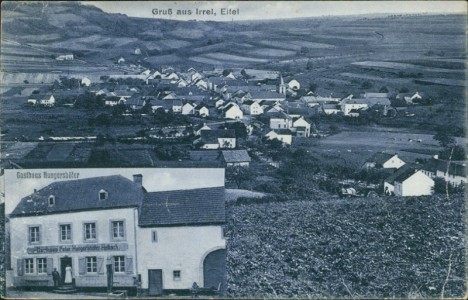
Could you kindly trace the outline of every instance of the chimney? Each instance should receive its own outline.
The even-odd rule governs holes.
[[[142,174],[134,174],[133,177],[133,182],[141,187],[142,187],[142,176],[143,178]]]

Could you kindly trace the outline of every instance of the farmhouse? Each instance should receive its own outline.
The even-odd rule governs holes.
[[[204,130],[211,130],[212,128],[210,127],[205,123],[201,124],[198,124],[193,127],[194,133],[196,136],[200,136],[201,135],[201,131]]]
[[[180,113],[182,110],[182,106],[183,104],[181,100],[173,100],[172,103],[172,111],[175,113]]]
[[[464,162],[447,161],[441,160],[437,160],[436,174],[434,175],[437,177],[444,178],[448,182],[452,184],[457,186],[462,184],[467,183],[466,170],[466,163]]]
[[[182,107],[181,112],[183,115],[193,115],[195,112],[195,106],[193,104],[189,103],[185,103]]]
[[[428,176],[417,166],[406,164],[396,171],[384,180],[384,194],[393,194],[396,196],[418,196],[431,195],[433,192],[434,183],[433,179]]]
[[[269,124],[271,129],[288,129],[292,127],[292,117],[285,113],[281,111],[269,114],[270,118]]]
[[[325,115],[330,115],[337,114],[341,111],[339,106],[335,104],[324,104],[320,107],[322,107],[323,113],[327,114]]]
[[[51,107],[55,105],[55,99],[53,95],[37,95],[34,97],[30,97],[30,99],[28,99],[28,103],[33,103],[29,101],[32,100],[36,99],[36,103],[40,103],[38,104],[43,106],[50,107]]]
[[[246,100],[241,106],[241,108],[244,112],[245,113],[249,115],[258,115],[263,114],[263,109],[258,102],[251,100]]]
[[[133,181],[119,175],[55,182],[23,198],[10,215],[10,228],[14,228],[15,236],[10,245],[14,275],[12,279],[15,287],[54,286],[51,274],[55,267],[64,278],[66,267],[70,265],[74,286],[84,288],[108,286],[108,278],[113,278],[113,287],[129,288],[134,286],[134,278],[141,278],[141,286],[144,294],[155,296],[167,291],[188,290],[195,281],[202,287],[220,286],[223,291],[226,286],[225,275],[226,243],[222,232],[225,221],[224,200],[224,187],[218,187],[158,192],[147,192],[142,183],[142,175],[133,175]]]
[[[134,95],[127,100],[126,99],[125,105],[132,109],[132,110],[136,110],[141,109],[146,105],[146,101],[140,96],[136,94],[134,94]]]
[[[243,113],[242,111],[237,104],[233,103],[230,103],[224,107],[222,111],[225,119],[243,119]]]
[[[381,169],[379,168],[388,169],[398,169],[403,166],[405,162],[399,158],[397,154],[391,154],[383,152],[378,152],[373,155],[373,156],[366,160],[367,161],[363,164],[362,168],[369,169],[374,168]]]
[[[301,137],[308,137],[310,136],[310,132],[311,124],[305,120],[303,116],[297,118],[293,118],[291,131],[296,133],[296,136]]]
[[[236,140],[235,131],[230,129],[217,129],[213,130],[200,130],[200,137],[194,141],[194,146],[199,147],[202,149],[215,149],[232,148],[236,148]]]
[[[91,84],[91,80],[87,77],[85,77],[81,79],[81,85],[84,86],[89,87]]]
[[[391,103],[389,99],[385,97],[363,98],[357,99],[353,99],[351,94],[351,96],[346,98],[342,100],[340,104],[341,110],[345,116],[348,116],[352,110],[356,110],[358,111],[362,109],[367,109],[372,106],[377,105],[387,106],[387,107],[391,106]]]
[[[195,114],[201,117],[208,117],[210,115],[208,107],[204,104],[200,104],[195,107]]]
[[[222,158],[227,167],[239,166],[244,167],[249,167],[249,166],[251,159],[247,151],[245,150],[223,150],[222,153]]]
[[[275,129],[270,131],[265,135],[269,140],[276,139],[284,143],[284,144],[291,145],[292,143],[292,134],[290,130],[288,129]]]
[[[296,91],[300,89],[300,84],[296,79],[292,79],[292,80],[288,82],[288,88],[294,91]]]

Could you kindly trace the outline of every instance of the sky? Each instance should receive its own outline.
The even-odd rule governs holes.
[[[44,171],[51,173],[72,171],[79,174],[78,179],[93,177],[115,175],[121,175],[133,181],[133,174],[143,174],[143,185],[148,192],[163,191],[179,189],[188,189],[224,186],[224,169],[220,168],[118,168],[102,169],[20,169],[5,170],[4,178],[5,194],[5,213],[8,214],[13,210],[22,198],[34,192],[34,188],[38,190],[54,182],[54,179],[45,179],[41,173],[41,179],[18,179],[17,173],[20,172],[42,173]]]
[[[351,15],[385,13],[393,13],[397,14],[408,13],[459,13],[466,14],[467,4],[463,1],[90,1],[92,2],[82,1],[82,3],[96,6],[108,13],[119,13],[134,17],[155,18],[161,18],[177,20],[203,20],[226,21],[270,19],[311,17],[333,15]],[[239,9],[239,14],[221,15],[221,9]],[[217,14],[206,15],[196,14],[196,8],[200,10],[212,10]],[[192,10],[192,15],[177,15],[177,10]],[[155,10],[164,12],[154,15]],[[168,9],[172,9],[172,14],[168,15]]]

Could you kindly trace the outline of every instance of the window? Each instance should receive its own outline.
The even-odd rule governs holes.
[[[174,270],[173,273],[173,280],[178,281],[181,279],[181,271],[179,270]]]
[[[37,258],[37,273],[47,273],[47,259],[45,258]]]
[[[29,242],[32,243],[39,243],[40,241],[40,227],[38,226],[31,226],[33,227],[29,227]]]
[[[91,257],[86,257],[86,269],[87,273],[97,273],[97,257],[93,256]]]
[[[112,221],[112,238],[115,239],[121,239],[125,238],[124,221]]]
[[[71,241],[71,224],[63,224],[65,225],[60,225],[60,237],[61,241]]]
[[[30,259],[25,259],[25,272],[26,274],[30,274],[34,273],[34,263],[32,258],[28,258]]]
[[[151,234],[152,234],[152,242],[156,243],[158,240],[157,235],[157,231],[155,230],[153,230]]]
[[[48,202],[49,206],[54,206],[55,204],[55,196],[51,195],[50,195],[48,199]]]
[[[85,240],[95,240],[96,238],[96,223],[85,223],[84,226],[84,236]]]
[[[125,272],[125,257],[123,256],[114,256],[114,272],[118,273],[119,272]]]
[[[99,195],[99,200],[106,200],[108,196],[108,193],[104,190],[100,190]]]

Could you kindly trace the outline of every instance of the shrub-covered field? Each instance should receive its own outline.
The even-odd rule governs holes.
[[[317,202],[307,201],[297,201],[228,206],[228,295],[232,297],[353,297],[379,298],[388,297],[419,298],[462,297],[466,292],[465,253],[465,199],[461,196],[449,198],[435,196],[426,197],[326,200]]]

